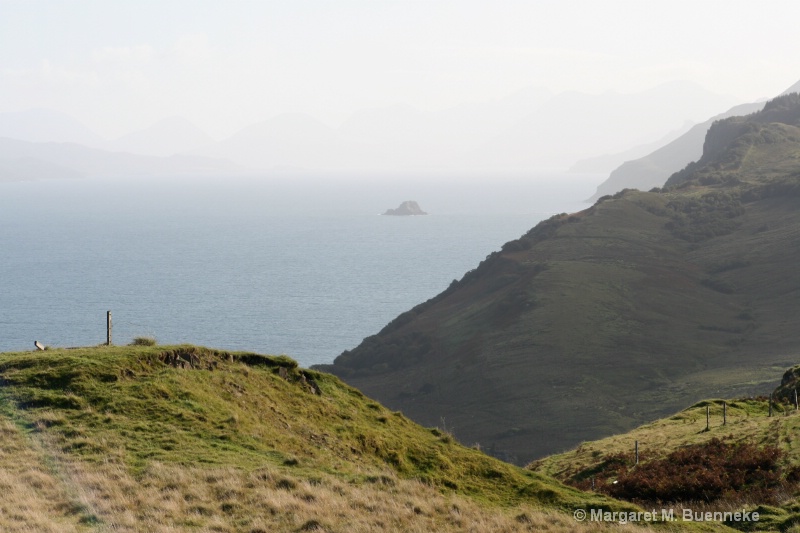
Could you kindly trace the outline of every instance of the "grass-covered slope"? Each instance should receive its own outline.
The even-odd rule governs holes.
[[[702,511],[744,509],[761,513],[758,524],[733,524],[744,530],[775,531],[800,531],[800,412],[796,411],[793,402],[774,401],[770,412],[768,397],[732,400],[704,400],[671,416],[641,426],[627,433],[581,444],[573,450],[538,460],[528,465],[532,470],[555,477],[567,483],[637,500],[645,506],[654,501],[677,508],[683,506]],[[639,464],[635,466],[635,453],[638,441]]]
[[[582,213],[552,217],[491,256],[440,295],[402,315],[353,350],[342,353],[328,369],[380,401],[429,426],[444,419],[463,442],[477,442],[496,455],[521,463],[574,446],[579,442],[622,432],[709,396],[733,397],[762,391],[800,356],[800,331],[792,319],[800,309],[800,158],[800,131],[795,116],[800,104],[790,97],[747,119],[713,128],[706,143],[709,157],[672,180],[670,187],[650,192],[626,191],[603,198]]]
[[[103,347],[0,354],[0,531],[217,531],[221,532],[310,531],[493,531],[570,530],[579,527],[567,511],[586,506],[633,510],[632,505],[568,488],[550,478],[500,462],[477,450],[459,445],[447,431],[420,427],[398,412],[392,412],[332,376],[298,368],[290,358],[226,352],[190,346],[156,347]]]

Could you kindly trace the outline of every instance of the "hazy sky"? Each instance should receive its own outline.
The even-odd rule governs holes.
[[[693,80],[710,90],[746,101],[776,95],[800,79],[800,37],[797,31],[800,6],[796,1],[616,0],[496,0],[228,1],[0,0],[0,111],[17,111],[35,107],[53,108],[71,114],[104,135],[114,137],[172,115],[182,115],[219,139],[242,127],[284,112],[307,112],[333,125],[356,109],[398,103],[435,111],[464,102],[497,99],[528,87],[546,87],[552,91],[633,92],[674,80]]]

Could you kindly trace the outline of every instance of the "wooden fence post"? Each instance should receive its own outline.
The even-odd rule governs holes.
[[[110,310],[108,311],[107,312],[107,340],[106,344],[111,347],[112,341],[112,315]]]
[[[706,427],[706,431],[709,431],[710,429],[710,407],[708,404],[706,407],[706,423],[707,421]]]
[[[637,439],[635,442],[635,465],[638,465],[639,461],[639,444]]]
[[[727,405],[726,401],[723,401],[723,425],[726,425],[727,417]]]
[[[794,398],[795,410],[798,410],[798,395],[796,387],[794,390]]]
[[[769,399],[769,411],[768,416],[771,417],[773,416],[772,399],[773,399],[772,394],[770,394]]]

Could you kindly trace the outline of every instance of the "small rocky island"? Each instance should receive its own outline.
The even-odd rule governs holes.
[[[389,209],[382,215],[404,216],[415,215],[427,215],[427,213],[421,210],[419,206],[416,201],[403,201],[398,208],[394,209]]]

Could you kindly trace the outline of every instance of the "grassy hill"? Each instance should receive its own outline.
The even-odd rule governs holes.
[[[706,144],[707,157],[671,179],[669,186],[649,192],[625,191],[601,199],[583,212],[553,217],[491,255],[443,293],[405,313],[325,368],[387,405],[428,426],[444,420],[460,440],[478,444],[496,456],[521,463],[574,446],[580,442],[623,432],[709,396],[730,397],[770,391],[785,368],[800,359],[800,331],[792,318],[800,309],[800,158],[799,102],[791,95],[744,119],[730,119],[711,128]]]
[[[659,500],[660,505],[673,505],[701,511],[744,509],[760,512],[759,524],[738,524],[742,530],[800,531],[800,413],[791,402],[774,401],[770,417],[769,399],[764,397],[732,400],[713,399],[702,401],[671,416],[641,426],[627,433],[581,444],[570,451],[535,461],[527,467],[579,487],[594,487],[595,491],[630,497],[645,506]],[[634,463],[638,441],[639,464]],[[728,484],[739,485],[735,491]],[[676,503],[670,496],[679,495]]]
[[[290,358],[220,351],[192,346],[103,347],[0,354],[0,531],[204,531],[227,532],[307,531],[596,531],[612,529],[598,524],[581,525],[572,519],[570,510],[590,506],[612,510],[633,510],[633,505],[569,488],[546,476],[507,464],[460,444],[444,429],[420,427],[398,412],[391,411],[330,375],[299,368]]]

